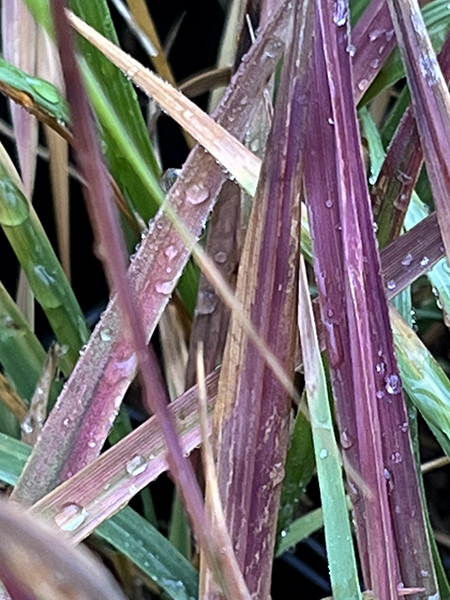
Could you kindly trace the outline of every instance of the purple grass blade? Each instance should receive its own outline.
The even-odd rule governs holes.
[[[99,454],[123,396],[135,375],[137,366],[135,354],[129,341],[125,337],[114,298],[108,306],[75,368],[46,424],[15,491],[21,501],[32,504],[68,477],[83,468]],[[189,252],[168,218],[161,210],[150,225],[150,230],[129,268],[130,283],[139,302],[147,336],[150,338],[189,257]],[[256,40],[232,81],[215,115],[218,121],[241,140],[253,115],[253,104],[249,99],[257,96],[264,87],[281,55],[284,44],[284,30],[289,12],[286,3],[278,15]],[[197,146],[191,153],[179,177],[169,193],[168,198],[190,232],[198,239],[218,194],[227,177],[213,157]],[[203,190],[207,190],[201,202],[184,201]],[[61,431],[67,432],[61,440]]]
[[[380,274],[380,263],[373,230],[371,211],[352,89],[352,77],[347,47],[347,3],[322,0],[319,5],[321,32],[316,45],[312,113],[308,156],[310,160],[305,176],[315,254],[316,279],[319,287],[322,318],[325,328],[338,416],[355,511],[360,552],[366,584],[380,600],[395,598],[401,587],[424,588],[428,595],[436,593],[435,576],[425,578],[423,564],[427,564],[427,575],[433,572],[410,438],[400,427],[407,419],[394,351],[384,287]],[[405,521],[404,514],[415,515]],[[417,556],[409,551],[417,548]]]
[[[224,359],[214,420],[214,433],[216,446],[218,483],[226,520],[238,562],[252,598],[268,598],[270,591],[270,580],[281,486],[289,432],[289,417],[290,403],[285,390],[236,320],[232,318]],[[286,57],[271,131],[240,264],[236,293],[260,333],[277,356],[287,373],[293,373],[295,355],[296,333],[293,327],[296,313],[300,215],[299,194],[304,134],[307,119],[309,58],[314,11],[314,2],[293,2],[293,38]],[[205,576],[204,588],[205,596],[212,599],[217,597]]]
[[[412,106],[410,106],[405,113],[393,138],[379,174],[375,183],[371,190],[371,195],[375,217],[377,221],[379,231],[378,240],[381,247],[391,242],[400,235],[411,197],[413,191],[423,163],[423,152]],[[439,61],[443,74],[448,83],[450,79],[450,36],[448,36],[439,55]]]
[[[350,55],[354,56],[353,63],[354,93],[357,104],[378,74],[381,68],[396,46],[395,34],[388,6],[384,0],[373,0],[368,6],[352,31],[348,48]]]
[[[166,454],[167,447],[156,417],[153,416],[89,465],[44,497],[32,507],[32,511],[58,523],[67,505],[82,506],[84,518],[66,533],[73,543],[77,543],[89,535],[104,521],[114,514],[142,489],[168,469]],[[178,427],[183,448],[186,455],[199,446],[202,442],[198,409],[198,390],[196,385],[171,403],[170,408]],[[207,377],[206,382],[208,402],[208,410],[211,415],[216,400],[219,375],[218,370]]]
[[[450,257],[450,204],[449,200],[450,186],[450,96],[445,79],[439,66],[433,49],[418,5],[416,0],[388,0],[411,93],[417,125],[421,140],[429,178],[434,196],[443,243],[448,257]]]
[[[203,274],[200,278],[198,298],[194,323],[191,335],[189,357],[187,372],[187,386],[191,387],[195,383],[196,371],[195,359],[198,342],[202,341],[204,348],[205,373],[209,374],[222,360],[230,318],[230,311],[221,301],[214,288]],[[240,224],[240,216],[241,190],[232,182],[226,182],[222,189],[208,228],[208,239],[206,247],[207,252],[221,269],[233,289],[235,285],[235,272],[237,268],[240,252],[240,242],[237,238]]]

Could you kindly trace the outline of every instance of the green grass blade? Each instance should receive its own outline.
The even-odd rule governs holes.
[[[147,222],[155,213],[160,202],[161,194],[158,183],[160,172],[152,147],[137,97],[132,85],[122,73],[95,48],[80,37],[79,44],[84,61],[83,71],[88,83],[89,92],[101,125],[106,154],[112,175],[118,183],[126,199],[137,213]],[[106,1],[76,0],[71,5],[75,13],[108,39],[117,44],[118,40]],[[125,151],[127,144],[133,147],[150,176],[152,193],[148,194],[140,179],[135,177],[133,165],[128,162],[128,155]],[[29,7],[40,22],[48,25],[51,20],[49,5],[39,0],[26,0]]]
[[[110,543],[126,556],[163,589],[175,600],[193,600],[197,599],[198,575],[194,568],[173,546],[169,541],[152,526],[133,510],[127,507],[96,529],[99,536]],[[23,443],[0,433],[0,480],[10,485],[15,485],[31,452],[31,448]]]
[[[450,382],[440,366],[416,335],[401,318],[397,312],[391,306],[390,313],[391,323],[393,330],[396,352],[404,386],[410,398],[421,413],[446,454],[450,457]]]
[[[185,557],[177,551],[173,545],[153,527],[138,514],[127,507],[97,528],[97,533],[125,555],[165,591],[174,600],[196,600],[198,596],[198,573]]]
[[[13,383],[20,396],[25,400],[30,400],[45,363],[46,354],[36,335],[31,330],[26,320],[0,281],[0,362],[9,378]]]
[[[283,483],[278,520],[278,541],[280,545],[286,533],[289,528],[294,516],[296,507],[301,496],[304,492],[313,475],[315,467],[314,451],[311,433],[311,424],[299,408],[296,418],[293,432],[285,466],[285,477]]]
[[[321,357],[310,297],[304,262],[301,258],[299,293],[299,327],[302,344],[305,378],[305,384],[311,420],[311,424],[323,512],[328,561],[334,600],[342,600],[361,599],[358,573],[344,485],[340,452],[334,435],[332,415],[329,404],[327,383]]]
[[[68,374],[77,361],[80,348],[86,343],[89,337],[89,332],[84,317],[64,272],[33,208],[22,191],[18,182],[5,162],[7,159],[4,154],[0,163],[0,224],[29,280],[31,288],[37,300],[41,305],[50,323],[61,346],[67,346],[67,352],[62,360],[63,369]]]

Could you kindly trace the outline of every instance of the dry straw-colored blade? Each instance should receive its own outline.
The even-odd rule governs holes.
[[[221,126],[208,116],[180,92],[145,68],[136,60],[128,55],[115,45],[107,40],[72,13],[68,13],[70,21],[76,30],[95,46],[117,66],[139,87],[149,95],[189,133],[203,145],[205,149],[218,158],[222,164],[247,191],[253,194],[255,190],[254,184],[259,172],[259,160]],[[278,52],[280,47],[269,48],[268,52]]]

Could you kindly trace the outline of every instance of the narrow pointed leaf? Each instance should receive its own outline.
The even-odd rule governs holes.
[[[403,2],[388,0],[389,5],[394,23],[411,94],[418,128],[434,198],[443,242],[448,258],[450,254],[450,231],[448,225],[450,221],[450,203],[448,202],[450,189],[450,95],[435,54],[416,0],[407,0]]]
[[[362,599],[359,581],[342,472],[340,453],[333,429],[333,421],[328,397],[327,384],[315,326],[304,262],[302,257],[300,264],[299,299],[300,308],[298,322],[301,337],[306,389],[312,431],[323,513],[328,562],[334,600]]]
[[[322,318],[324,322],[339,423],[354,503],[359,546],[366,586],[373,589],[375,596],[383,600],[397,596],[398,586],[426,589],[429,595],[437,592],[434,576],[423,577],[423,563],[427,564],[427,576],[433,573],[418,483],[411,485],[411,477],[415,477],[415,465],[409,436],[399,429],[399,424],[407,421],[389,323],[384,286],[381,279],[355,108],[353,99],[350,60],[347,50],[347,4],[323,1],[319,5],[321,35],[316,42],[316,62],[313,98],[319,98],[313,104],[313,127],[309,136],[310,160],[305,179],[315,251],[316,279],[319,287]],[[396,506],[403,512],[414,512],[416,523],[396,516]],[[415,558],[407,550],[413,547],[419,549]],[[316,169],[319,158],[322,169]],[[352,472],[359,475],[355,481]]]
[[[266,598],[270,591],[270,575],[275,539],[277,515],[288,439],[289,403],[286,392],[237,321],[232,319],[227,341],[216,406],[214,432],[216,443],[218,483],[227,523],[237,560],[250,593],[256,597]],[[308,99],[307,74],[309,70],[310,45],[314,11],[313,3],[294,2],[292,42],[288,45],[272,128],[240,264],[236,293],[257,328],[281,362],[287,372],[292,372],[296,337],[292,328],[296,307],[296,291],[300,222],[299,190],[301,174],[303,131],[306,125]],[[210,581],[206,577],[205,594],[216,597]]]

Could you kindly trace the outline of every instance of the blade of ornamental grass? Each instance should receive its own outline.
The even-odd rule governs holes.
[[[423,152],[412,106],[409,106],[396,131],[371,191],[371,196],[374,207],[374,214],[378,224],[378,240],[382,247],[400,235],[406,212],[423,163]],[[439,58],[439,62],[446,80],[450,80],[450,35],[443,45]],[[381,142],[376,141],[378,148],[382,149]]]
[[[21,397],[26,401],[30,400],[42,371],[46,358],[46,354],[40,342],[29,326],[26,320],[0,281],[0,362],[6,374],[15,387]]]
[[[89,333],[85,319],[59,261],[32,206],[26,196],[17,173],[3,147],[0,147],[0,224],[18,259],[27,277],[36,299],[41,305],[61,346],[68,350],[62,360],[62,369],[68,375],[77,361],[80,348],[88,341]]]
[[[214,417],[214,438],[220,496],[237,561],[252,597],[266,598],[270,592],[270,578],[281,488],[289,434],[290,400],[285,390],[247,335],[239,322],[233,316],[228,335]],[[297,304],[297,287],[300,223],[299,189],[301,180],[302,145],[308,107],[308,85],[310,47],[314,17],[314,4],[310,2],[294,2],[293,7],[291,40],[287,48],[273,123],[238,272],[236,295],[272,351],[276,353],[287,373],[293,373],[296,338],[293,326]],[[219,597],[207,572],[201,571],[201,587],[207,597]]]
[[[69,158],[68,142],[53,131],[50,127],[45,127],[45,133],[50,157],[49,162],[53,204],[54,209],[59,253],[64,270],[69,279],[71,271],[70,260],[70,216],[69,193],[69,174],[68,170]],[[38,55],[37,74],[55,85],[57,89],[64,91],[64,85],[57,51],[50,37],[41,25],[38,32]]]
[[[41,120],[48,123],[51,127],[67,136],[67,130],[64,134],[65,128],[70,121],[70,117],[66,101],[52,84],[40,78],[31,76],[0,57],[0,90],[17,102],[21,104],[30,112],[34,114]]]
[[[135,495],[168,468],[166,456],[167,448],[156,418],[153,416],[90,464],[33,505],[32,510],[50,520],[55,520],[60,514],[64,514],[65,506],[75,504],[83,511],[83,520],[70,529],[68,535],[74,544],[79,542],[93,532],[96,527],[114,514]],[[201,443],[200,421],[198,411],[198,394],[196,385],[170,404],[170,409],[178,426],[184,452],[188,454]],[[208,409],[211,413],[216,400],[219,374],[216,372],[207,377]]]
[[[37,590],[45,589],[49,596],[64,599],[81,600],[88,598],[98,598],[98,600],[125,600],[125,597],[109,571],[87,550],[71,548],[65,541],[45,524],[2,499],[0,505],[0,524],[2,532],[0,543],[0,575],[2,582],[13,597],[34,598]]]
[[[171,116],[188,132],[196,138],[200,129],[203,133],[201,143],[213,156],[217,153],[216,149],[223,145],[228,151],[221,156],[223,166],[230,172],[239,184],[251,194],[255,191],[254,185],[259,169],[259,163],[252,154],[248,152],[242,144],[234,138],[227,135],[222,126],[211,119],[191,101],[169,84],[159,78],[152,72],[144,67],[136,60],[121,50],[115,45],[104,38],[75,15],[69,13],[70,22],[76,30],[97,48],[126,74],[128,78],[154,99]],[[280,45],[269,48],[269,52],[280,51]],[[277,44],[272,40],[272,45]]]
[[[175,600],[197,600],[198,573],[190,563],[170,544],[166,538],[131,508],[126,507],[96,528],[96,535],[108,542],[115,548],[126,556]],[[4,435],[0,434],[0,480],[10,485],[16,484],[32,449],[23,443]],[[73,544],[70,534],[66,533],[69,544]]]
[[[360,114],[368,143],[371,160],[371,167],[372,177],[378,177],[384,161],[384,151],[380,135],[376,126],[368,111],[364,108]],[[444,598],[450,597],[450,589],[438,550],[428,513],[426,509],[425,516],[440,594]],[[415,393],[413,405],[411,399],[406,397],[410,429],[416,463],[420,466],[420,451],[417,412],[417,404],[422,405],[420,394]],[[393,299],[392,304],[408,326],[412,327],[412,307],[411,286],[399,294]],[[428,212],[418,197],[413,191],[407,214],[413,213],[416,218],[415,224],[426,218]],[[404,355],[399,361],[399,352],[396,353],[405,387],[409,385],[410,374]],[[448,264],[445,258],[426,275],[430,279],[430,274],[436,271],[442,274],[442,263]],[[391,324],[394,334],[394,341],[402,335],[398,333],[398,328],[395,324],[396,320],[391,318]],[[418,472],[419,483],[421,487],[422,497],[426,505],[422,473]],[[438,399],[439,406],[442,399]],[[411,353],[410,360],[414,357]]]
[[[66,385],[59,399],[57,407],[51,414],[16,492],[27,503],[35,502],[65,479],[62,470],[75,473],[98,455],[110,428],[110,419],[115,417],[116,407],[136,373],[136,362],[132,348],[124,336],[114,299],[107,308],[95,330],[75,372]],[[145,320],[147,336],[149,339],[169,298],[172,285],[168,285],[173,277],[173,285],[186,264],[189,251],[164,212],[160,212],[152,224],[151,232],[143,241],[129,269],[130,281],[139,300],[142,314]],[[287,16],[284,6],[282,10],[255,42],[241,67],[237,71],[226,98],[218,109],[217,118],[234,134],[242,136],[252,116],[252,104],[244,100],[259,94],[281,55],[265,52],[267,44],[271,44],[274,37],[281,41]],[[217,195],[227,177],[214,158],[199,148],[195,148],[186,162],[182,172],[168,194],[168,198],[193,236],[198,239]],[[184,201],[196,192],[203,201],[199,203]],[[79,437],[87,442],[79,446],[77,441]],[[76,417],[73,413],[74,404],[78,407]],[[61,440],[61,431],[67,434]],[[74,446],[78,451],[72,456]]]
[[[309,410],[323,514],[328,563],[334,600],[361,600],[358,572],[344,486],[340,452],[334,435],[333,420],[329,403],[326,377],[321,357],[310,297],[305,265],[303,256],[300,261],[298,326],[300,332],[305,379],[305,386]]]
[[[315,268],[341,437],[355,510],[358,541],[366,586],[374,590],[374,596],[382,600],[396,597],[399,587],[424,588],[429,596],[437,591],[410,439],[399,427],[407,418],[395,356],[384,289],[376,246],[352,88],[350,57],[347,52],[348,7],[345,2],[335,5],[325,0],[319,4],[320,30],[315,47],[315,62],[311,116],[305,177],[315,255]],[[404,513],[415,515],[414,519],[404,520]]]
[[[448,9],[448,4],[443,0],[435,0],[422,8],[422,16],[429,34],[431,42],[436,52],[440,51],[450,29],[450,17]],[[366,104],[379,94],[385,89],[394,85],[405,76],[405,72],[402,61],[400,51],[396,49],[380,71],[367,93],[362,101]],[[391,32],[393,32],[393,26],[391,20]]]
[[[448,89],[437,60],[419,8],[415,0],[400,2],[396,0],[388,0],[391,12],[412,98],[417,125],[423,149],[429,179],[431,184],[444,246],[448,257],[450,253],[450,233],[448,225],[450,217],[449,193],[450,189],[450,97]]]

